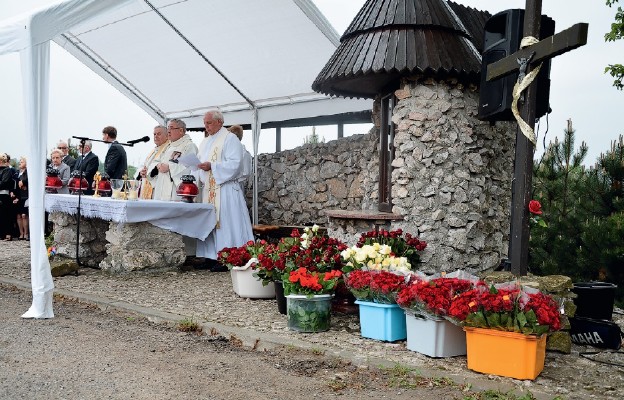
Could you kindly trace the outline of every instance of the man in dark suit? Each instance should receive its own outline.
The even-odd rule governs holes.
[[[92,142],[87,139],[84,143],[84,148],[82,148],[82,143],[79,147],[79,151],[82,155],[77,159],[75,165],[74,170],[82,171],[83,175],[87,180],[89,189],[85,191],[85,195],[90,195],[94,193],[92,186],[94,176],[98,169],[99,165],[99,158],[95,154],[91,152],[92,146]]]
[[[63,141],[60,141],[57,146],[58,149],[62,151],[63,155],[61,162],[62,160],[62,162],[70,167],[70,170],[73,170],[75,165],[76,160],[69,154],[69,147],[67,143]]]
[[[127,158],[125,150],[122,145],[118,144],[117,139],[117,131],[115,127],[111,126],[108,126],[103,129],[103,141],[109,144],[108,152],[105,157],[104,166],[105,171],[111,179],[122,179],[122,176],[127,172]]]

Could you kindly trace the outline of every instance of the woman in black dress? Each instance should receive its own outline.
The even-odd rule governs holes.
[[[13,177],[13,170],[10,166],[9,161],[9,156],[4,153],[0,153],[0,239],[7,241],[13,240],[11,234],[14,223],[12,208],[12,200],[10,193],[14,190],[15,184]]]
[[[27,164],[26,157],[21,157],[19,163],[19,170],[17,176],[17,184],[16,197],[13,202],[16,203],[17,222],[19,230],[19,240],[29,240],[28,197],[28,187]]]

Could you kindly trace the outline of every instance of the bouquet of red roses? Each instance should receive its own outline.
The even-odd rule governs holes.
[[[477,283],[472,280],[453,277],[442,277],[428,280],[417,280],[399,292],[397,299],[397,304],[403,309],[418,315],[433,319],[445,316],[449,313],[453,299],[460,294],[473,288]]]
[[[346,275],[345,284],[357,300],[373,302],[384,304],[395,304],[397,293],[406,286],[406,277],[404,276],[385,271],[367,270],[355,270]]]
[[[236,266],[244,266],[251,260],[252,256],[248,250],[248,246],[254,246],[254,241],[250,241],[243,246],[237,247],[225,248],[221,250],[218,254],[218,259],[219,263],[228,267],[229,270]]]
[[[552,297],[545,294],[536,289],[529,288],[514,284],[502,284],[497,287],[493,286],[488,289],[482,286],[460,294],[453,302],[448,315],[466,326],[501,330],[539,336],[551,330],[555,331],[560,329],[560,316],[559,307]]]
[[[345,244],[335,238],[331,238],[321,233],[318,226],[305,227],[303,234],[297,229],[294,228],[289,238],[282,238],[275,248],[275,253],[273,259],[276,269],[283,272],[293,270],[300,267],[304,267],[311,271],[315,271],[324,272],[332,270],[341,270],[343,263],[341,252],[347,248]]]

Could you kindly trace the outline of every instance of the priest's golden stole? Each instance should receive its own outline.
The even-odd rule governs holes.
[[[153,194],[153,187],[146,177],[141,180],[140,199],[151,199]],[[145,166],[146,166],[154,159],[162,154],[169,146],[170,141],[167,141],[160,146],[153,149],[146,159]]]
[[[216,219],[217,220],[215,229],[220,229],[220,222],[219,218],[220,214],[220,185],[216,184],[216,182],[211,168],[206,174],[207,176],[207,183],[205,187],[207,191],[206,202],[215,205]],[[215,162],[221,162],[223,145],[227,136],[226,134],[220,134],[212,144],[209,150],[209,160],[211,164]]]

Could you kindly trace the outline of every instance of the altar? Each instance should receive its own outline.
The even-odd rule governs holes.
[[[57,254],[71,258],[76,258],[76,241],[78,205],[80,200],[80,216],[78,255],[82,264],[112,272],[123,272],[141,270],[154,270],[177,267],[183,263],[186,256],[184,238],[204,240],[216,225],[216,219],[214,206],[202,203],[168,202],[153,200],[144,200],[130,201],[99,197],[59,194],[45,194],[45,208],[50,214],[50,219],[54,224],[54,242],[57,249]]]

